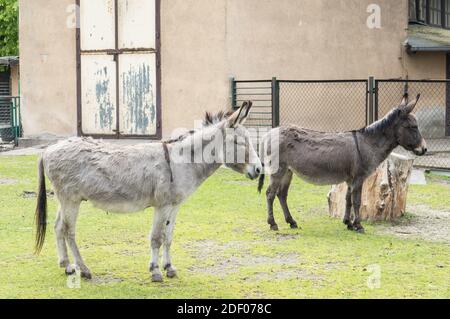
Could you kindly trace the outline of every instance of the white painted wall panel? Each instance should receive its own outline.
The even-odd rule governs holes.
[[[155,0],[119,0],[119,48],[155,48]]]
[[[115,134],[116,125],[116,65],[112,55],[103,55],[93,54],[91,55],[83,55],[81,59],[82,94],[81,98],[82,104],[82,129],[84,134]]]
[[[139,53],[141,54],[126,54],[120,55],[119,62],[119,97],[119,102],[120,118],[119,122],[121,134],[128,135],[152,135],[156,134],[157,113],[156,102],[156,67],[155,54]]]
[[[115,49],[115,0],[80,0],[80,20],[81,42],[81,50],[96,50]]]

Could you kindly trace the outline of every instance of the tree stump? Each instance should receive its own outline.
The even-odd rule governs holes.
[[[367,178],[363,186],[362,193],[360,214],[361,220],[382,221],[391,221],[403,216],[406,208],[406,201],[409,182],[413,166],[414,159],[398,154],[392,153],[387,160],[380,165],[374,174]],[[343,218],[345,213],[346,201],[347,183],[338,185],[334,185],[328,195],[329,212],[332,217]]]

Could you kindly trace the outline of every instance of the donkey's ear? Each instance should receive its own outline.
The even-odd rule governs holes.
[[[411,113],[413,111],[417,104],[419,100],[421,95],[419,93],[414,101],[409,102],[406,106],[404,106],[401,108],[402,112],[402,114],[407,115]]]
[[[250,112],[250,110],[252,106],[252,102],[250,101],[245,101],[241,107],[229,117],[227,123],[227,127],[233,128],[240,124],[244,124]]]
[[[407,93],[405,93],[403,97],[402,101],[400,105],[400,107],[406,107],[408,103],[409,99],[409,94]]]

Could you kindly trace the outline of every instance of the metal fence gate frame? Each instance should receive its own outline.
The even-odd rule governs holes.
[[[0,104],[7,107],[0,108],[0,137],[7,143],[9,140],[14,141],[15,146],[18,146],[19,139],[22,135],[21,117],[20,106],[20,97],[16,96],[0,96]],[[7,139],[5,141],[4,138],[6,135]]]
[[[250,115],[246,126],[254,128],[268,127],[272,128],[280,126],[281,122],[280,115],[280,92],[282,92],[282,86],[290,84],[295,85],[323,85],[323,86],[348,84],[353,85],[357,84],[361,86],[361,91],[363,95],[364,105],[361,106],[364,114],[361,120],[362,127],[370,124],[373,120],[373,99],[374,89],[373,82],[369,80],[356,79],[348,80],[280,80],[274,77],[270,80],[236,80],[231,77],[231,104],[234,109],[238,108],[243,101],[250,100],[254,102],[254,109]]]
[[[414,98],[416,94],[421,93],[421,100],[415,110],[414,113],[418,119],[422,134],[427,142],[428,150],[427,154],[423,157],[417,157],[414,164],[416,167],[439,170],[450,171],[450,80],[427,80],[391,79],[375,79],[374,84],[374,121],[378,120],[386,115],[386,114],[393,106],[385,101],[391,101],[400,93],[409,93],[410,97]],[[400,147],[397,152],[401,153],[406,152]]]
[[[404,93],[411,93],[410,88],[412,84],[445,84],[446,88],[446,120],[445,118],[446,124],[446,136],[450,136],[450,80],[430,80],[426,79],[422,80],[384,79],[375,79],[374,82],[374,90],[373,94],[376,108],[375,109],[375,121],[379,119],[379,89],[382,84],[392,83],[403,84],[404,88]]]
[[[440,120],[444,122],[445,132],[439,132],[443,136],[434,139],[425,137],[431,146],[429,155],[416,160],[415,167],[450,170],[450,80],[413,80],[391,79],[377,79],[370,77],[365,80],[282,80],[275,78],[268,80],[252,80],[248,81],[231,79],[231,103],[233,108],[239,107],[244,100],[254,100],[254,108],[245,126],[251,128],[273,128],[285,124],[280,119],[280,114],[284,106],[280,98],[284,93],[284,86],[288,84],[298,87],[307,85],[314,86],[361,86],[356,96],[361,95],[358,101],[364,101],[361,106],[364,110],[364,118],[356,119],[360,126],[348,127],[344,129],[348,131],[361,128],[377,121],[400,102],[401,96],[405,93],[415,94],[422,93],[422,100],[433,98],[443,102],[438,102],[439,106],[444,105],[445,115],[439,115]],[[390,96],[386,90],[390,85],[395,94],[391,93],[391,104],[384,105],[384,100]],[[324,107],[335,107],[329,111],[333,111],[339,118],[339,109],[344,106],[338,104],[333,106],[329,105]],[[425,117],[436,117],[436,115],[425,108]],[[258,142],[261,134],[252,137]],[[327,131],[340,131],[342,130],[323,129]],[[363,116],[360,109],[358,116]],[[444,157],[439,159],[439,153]],[[443,111],[441,106],[439,112]],[[290,124],[298,124],[294,122]]]
[[[13,141],[17,147],[19,137],[21,137],[20,101],[20,97],[16,96],[12,96],[11,79],[10,81],[11,74],[11,70],[8,63],[7,66],[0,65],[0,137],[2,141],[8,143]]]

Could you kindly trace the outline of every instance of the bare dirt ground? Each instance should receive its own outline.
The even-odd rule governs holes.
[[[189,269],[191,271],[216,276],[221,278],[236,273],[242,268],[263,266],[265,267],[278,266],[282,267],[282,270],[274,272],[259,271],[243,279],[252,281],[265,280],[304,279],[321,282],[322,278],[320,275],[314,274],[298,266],[301,262],[301,255],[296,253],[280,253],[275,256],[266,256],[251,253],[249,249],[255,242],[237,241],[229,242],[224,244],[213,240],[203,240],[192,243],[187,248],[193,252],[194,257],[198,260],[197,264]],[[279,234],[276,241],[295,240],[299,236]],[[341,263],[330,263],[325,267],[328,269],[336,269],[342,267]],[[209,260],[207,264],[204,263],[205,260]],[[260,244],[265,241],[259,241]]]
[[[0,185],[12,185],[17,183],[17,181],[12,179],[0,179]]]
[[[291,266],[296,265],[299,261],[299,255],[295,254],[280,254],[275,257],[252,255],[249,250],[251,243],[243,241],[234,241],[223,244],[213,240],[202,240],[192,244],[188,249],[192,250],[196,259],[200,262],[189,269],[195,272],[211,274],[216,276],[223,277],[231,274],[237,272],[240,267],[246,267],[262,265],[280,265]],[[295,278],[298,274],[293,273],[289,275]],[[201,263],[205,260],[211,261],[207,264]],[[262,277],[270,274],[260,273]],[[233,255],[228,254],[229,250],[233,252]],[[239,255],[234,253],[239,250]]]
[[[378,227],[378,231],[384,234],[392,234],[399,237],[408,239],[409,238],[417,238],[429,241],[440,242],[450,244],[450,212],[446,211],[441,211],[430,209],[429,207],[420,205],[410,205],[407,210],[411,213],[397,224],[387,225],[381,225]]]

